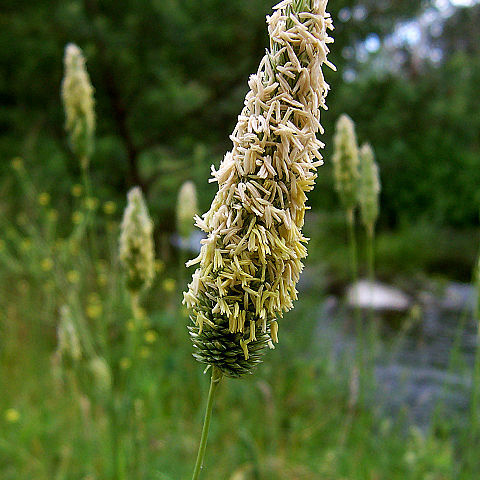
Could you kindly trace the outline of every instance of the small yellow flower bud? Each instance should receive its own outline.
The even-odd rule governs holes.
[[[82,212],[76,211],[72,213],[72,223],[76,225],[78,225],[82,223],[84,219],[84,216]]]
[[[157,332],[153,330],[150,330],[145,333],[145,339],[146,343],[152,344],[155,343],[158,337],[158,336]]]
[[[76,184],[72,186],[71,192],[74,197],[79,197],[82,195],[83,189],[82,185],[78,184]]]
[[[94,319],[100,318],[103,312],[103,308],[101,304],[99,303],[92,303],[86,306],[86,313],[89,318]]]
[[[46,192],[44,192],[40,194],[38,198],[38,201],[41,206],[45,206],[49,204],[50,202],[50,194]]]
[[[43,271],[48,272],[52,270],[54,265],[54,263],[52,259],[50,258],[46,258],[41,261],[41,267]]]
[[[54,209],[50,209],[48,212],[48,219],[52,222],[54,222],[58,220],[58,211]]]
[[[108,201],[103,204],[103,209],[104,213],[108,215],[112,215],[114,214],[116,210],[116,206],[115,202],[111,201]]]
[[[176,282],[175,280],[171,278],[168,278],[164,280],[162,284],[163,288],[167,293],[171,293],[175,290],[176,286]]]
[[[93,211],[94,209],[95,211],[98,206],[98,202],[99,203],[98,199],[93,197],[89,197],[85,199],[85,207],[89,210]]]
[[[122,370],[126,370],[130,368],[132,363],[131,359],[127,357],[123,357],[120,361],[119,365]]]
[[[66,276],[69,283],[76,284],[78,283],[80,279],[80,275],[78,271],[74,270],[70,270],[72,271],[68,271]]]
[[[8,408],[5,412],[4,416],[7,423],[17,423],[20,419],[20,415],[19,411],[13,408]]]

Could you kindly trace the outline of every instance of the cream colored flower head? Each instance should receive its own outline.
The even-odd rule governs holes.
[[[218,191],[208,212],[195,222],[206,234],[199,256],[187,265],[198,265],[184,299],[195,325],[191,330],[196,358],[201,362],[218,366],[226,375],[239,376],[250,371],[260,361],[265,346],[277,341],[278,319],[292,307],[297,295],[296,285],[303,267],[302,260],[307,254],[306,246],[307,240],[302,234],[308,192],[313,189],[317,169],[322,163],[320,149],[324,147],[315,135],[323,130],[320,123],[320,109],[325,107],[325,98],[329,89],[322,72],[322,64],[334,67],[327,61],[328,45],[332,40],[326,32],[333,27],[324,0],[286,0],[275,6],[273,15],[267,18],[270,38],[270,48],[261,61],[257,73],[251,76],[244,106],[232,135],[233,149],[226,154],[217,171],[212,166],[213,181],[218,182]]]
[[[86,168],[94,148],[95,115],[94,108],[93,88],[85,65],[85,59],[80,48],[71,43],[65,47],[64,64],[65,71],[61,90],[65,113],[66,120],[65,127],[69,136],[70,145],[73,151],[82,162],[82,167]]]
[[[75,361],[79,361],[82,356],[82,348],[80,340],[72,314],[71,310],[67,305],[63,305],[60,310],[60,320],[57,331],[58,343],[57,351],[63,356],[68,356]]]
[[[110,368],[108,364],[104,358],[96,356],[90,360],[89,365],[90,370],[92,374],[95,385],[100,391],[105,392],[109,390],[111,386],[112,381],[112,377]]]
[[[367,142],[360,148],[360,178],[359,199],[362,222],[369,231],[373,231],[374,226],[378,217],[379,211],[379,195],[381,190],[378,166],[375,161],[373,149]]]
[[[178,232],[182,240],[187,240],[190,236],[194,227],[194,217],[198,214],[197,195],[194,183],[190,181],[186,181],[182,185],[179,191],[177,202],[177,226]]]
[[[155,266],[153,232],[153,224],[149,216],[146,204],[141,191],[140,187],[134,187],[128,193],[128,202],[125,210],[121,227],[120,242],[120,259],[126,271],[127,277],[127,285],[130,290],[137,291],[150,286],[154,278]]]
[[[337,122],[334,140],[334,149],[333,162],[335,187],[340,197],[343,207],[348,211],[354,210],[357,205],[359,186],[359,157],[355,126],[352,120],[348,115],[342,114]]]

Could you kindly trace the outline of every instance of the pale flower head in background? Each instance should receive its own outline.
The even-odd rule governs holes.
[[[343,206],[347,212],[353,212],[357,205],[358,199],[359,179],[360,175],[359,168],[359,155],[354,123],[348,115],[342,114],[337,121],[334,139],[334,146],[333,163],[335,186]]]
[[[153,233],[153,224],[148,213],[147,207],[140,188],[136,186],[129,191],[127,196],[128,200],[127,206],[124,212],[121,228],[119,251],[120,259],[125,269],[127,277],[127,286],[131,291],[136,292],[149,287],[153,280],[155,273],[155,259]]]
[[[95,119],[93,89],[85,64],[85,59],[80,48],[73,43],[69,43],[65,48],[64,63],[64,75],[61,90],[65,113],[65,127],[69,137],[70,146],[75,155],[80,159],[83,168],[87,167],[94,148]]]

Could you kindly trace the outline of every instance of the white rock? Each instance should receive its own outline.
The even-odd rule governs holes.
[[[410,297],[399,289],[377,282],[372,282],[365,280],[361,280],[350,286],[347,291],[347,300],[350,306],[364,309],[371,308],[378,311],[396,311],[400,312],[408,310],[412,304]]]

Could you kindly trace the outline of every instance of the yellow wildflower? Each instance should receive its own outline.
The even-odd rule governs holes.
[[[171,293],[175,290],[176,286],[176,282],[174,279],[170,278],[166,278],[163,282],[162,284],[163,288],[167,293]]]
[[[74,270],[71,270],[67,272],[67,279],[70,283],[74,284],[78,283],[80,279],[80,275],[78,271]]]
[[[48,212],[48,219],[53,222],[55,222],[58,218],[58,211],[54,209],[50,209]]]
[[[123,357],[120,361],[120,367],[122,370],[126,370],[130,368],[132,363],[131,359],[127,357]]]
[[[99,200],[97,198],[93,197],[87,197],[85,200],[85,207],[89,210],[93,211],[94,210],[98,207]]]
[[[20,414],[18,410],[14,408],[10,408],[5,411],[4,417],[5,415],[5,420],[9,423],[17,423],[20,419]]]
[[[103,204],[103,210],[105,214],[110,215],[114,214],[117,208],[115,202],[111,201],[108,201]]]
[[[150,330],[146,332],[144,337],[146,342],[150,344],[151,344],[155,343],[158,337],[158,336],[157,332],[153,330]]]
[[[80,197],[83,191],[83,189],[82,185],[78,184],[74,184],[72,187],[71,192],[74,197]]]
[[[91,303],[87,305],[86,309],[86,313],[89,318],[94,319],[100,318],[103,312],[103,308],[101,303]]]
[[[38,201],[41,206],[45,206],[49,204],[50,202],[50,194],[46,192],[41,192],[38,197]]]
[[[72,222],[76,225],[78,225],[83,222],[84,216],[82,212],[76,211],[72,213]]]
[[[42,270],[46,272],[51,271],[54,265],[54,263],[52,259],[50,258],[46,258],[41,261],[41,266]]]

